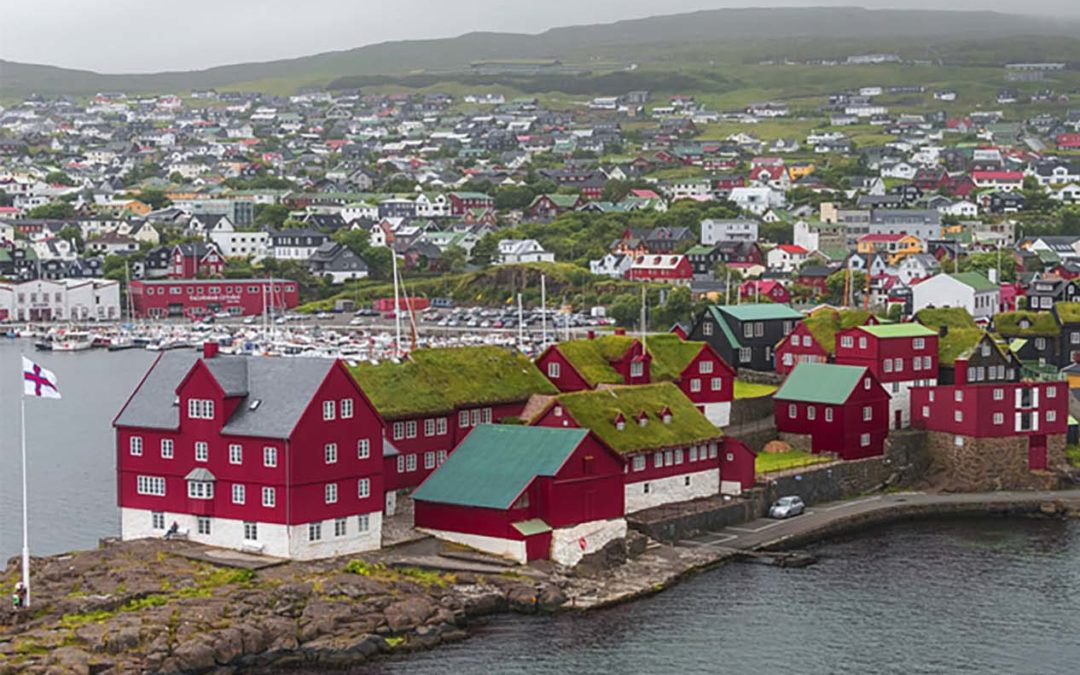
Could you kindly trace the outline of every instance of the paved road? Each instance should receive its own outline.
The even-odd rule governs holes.
[[[820,529],[853,516],[883,512],[903,506],[992,505],[1070,501],[1080,504],[1080,490],[1063,491],[1003,492],[956,494],[932,494],[916,492],[896,493],[819,504],[809,507],[803,515],[785,520],[762,518],[735,526],[726,527],[719,531],[707,533],[678,542],[680,547],[743,551],[761,549],[777,543],[783,539]]]

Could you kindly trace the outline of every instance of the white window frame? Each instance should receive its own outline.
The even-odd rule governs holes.
[[[346,398],[340,400],[340,415],[341,419],[351,419],[354,415],[354,400],[351,398]]]
[[[336,464],[338,460],[337,443],[328,443],[324,445],[324,462],[327,464]]]
[[[131,436],[129,440],[129,451],[132,456],[142,456],[143,452],[143,438],[140,436]]]
[[[241,505],[245,504],[246,496],[246,492],[245,485],[241,484],[233,484],[231,492],[231,500],[233,504]]]
[[[370,440],[366,438],[358,439],[357,452],[359,460],[370,459]]]
[[[160,450],[161,458],[166,459],[173,459],[175,454],[175,443],[173,439],[161,439]]]
[[[229,464],[236,465],[242,465],[243,461],[243,446],[240,444],[229,444]]]
[[[327,504],[333,504],[337,503],[338,497],[337,483],[327,483],[324,487],[324,502]]]
[[[436,435],[446,435],[448,432],[448,421],[446,417],[441,417],[436,419]]]
[[[267,468],[276,468],[278,464],[277,447],[265,446],[263,449],[263,466]]]
[[[204,441],[196,441],[194,444],[194,456],[196,462],[209,462],[208,442]]]
[[[357,493],[358,499],[365,499],[370,497],[370,478],[362,478],[358,480],[357,487]]]
[[[153,496],[164,497],[166,493],[166,482],[164,477],[139,475],[137,478],[137,494],[147,496]]]
[[[561,364],[555,361],[547,363],[547,374],[549,378],[556,379],[560,378],[561,368]]]
[[[274,487],[264,486],[261,491],[261,503],[264,508],[272,508],[276,507],[276,490]]]

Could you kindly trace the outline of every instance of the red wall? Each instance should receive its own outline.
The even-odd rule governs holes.
[[[151,318],[168,316],[169,305],[178,303],[182,306],[183,316],[193,317],[211,313],[208,304],[220,304],[220,311],[227,311],[232,307],[239,308],[242,315],[256,315],[265,312],[265,301],[263,289],[269,285],[269,281],[261,279],[247,280],[216,279],[212,280],[178,280],[174,282],[154,282],[132,281],[129,285],[136,318]],[[274,280],[273,308],[278,310],[294,308],[299,302],[298,285],[290,280]],[[209,293],[212,288],[219,289],[217,293]],[[197,292],[200,287],[205,291],[201,295]],[[180,289],[178,294],[173,294],[172,289]]]
[[[696,404],[731,402],[734,398],[734,383],[736,376],[734,369],[707,343],[703,343],[703,347],[695,358],[691,361],[680,375],[677,382],[678,386],[689,399]],[[709,361],[713,362],[712,373],[702,374],[700,368],[701,363]],[[692,392],[692,382],[695,378],[701,381],[701,389],[697,392]],[[713,390],[711,386],[713,377],[720,378],[720,390]]]
[[[1067,433],[1069,390],[1066,382],[1043,383],[991,383],[972,385],[924,387],[911,388],[912,427],[972,437],[995,437],[1056,434]],[[1016,431],[1015,416],[1017,412],[1038,415],[1038,430]],[[1033,399],[1030,407],[1017,406],[1017,390],[1030,389],[1038,392],[1037,400]],[[995,413],[1003,416],[1002,424],[994,424]],[[994,396],[995,390],[1002,390],[1002,398],[998,401]],[[962,401],[956,401],[957,391],[961,394]],[[1048,418],[1048,413],[1055,417],[1051,422]],[[958,411],[962,419],[955,419]]]
[[[743,490],[751,489],[756,483],[756,454],[743,442],[732,437],[725,437],[721,450],[721,481],[739,481]]]
[[[811,333],[804,323],[799,323],[792,332],[780,342],[775,351],[776,372],[783,375],[789,373],[796,365],[802,361],[825,363],[828,358],[828,353],[813,337]],[[791,354],[791,365],[784,365],[784,358],[786,354]],[[810,337],[810,347],[802,344],[806,337]],[[796,336],[799,340],[799,345],[794,344]]]
[[[591,389],[589,384],[558,349],[558,345],[553,345],[537,359],[536,364],[545,377],[554,384],[560,392],[571,392]],[[548,363],[559,363],[559,377],[555,378],[549,376]]]
[[[936,381],[938,377],[938,336],[933,335],[922,338],[901,337],[880,339],[864,331],[859,327],[838,331],[836,338],[836,353],[835,360],[836,364],[863,366],[869,368],[881,383],[901,382],[927,379]],[[885,372],[882,362],[886,359],[894,360],[902,358],[903,366],[901,371]],[[917,355],[920,359],[926,355],[931,358],[930,369],[913,369],[913,360]],[[842,347],[843,336],[853,337],[853,347]],[[924,349],[916,350],[913,345],[915,339],[924,339]],[[866,338],[866,348],[860,348],[861,338]]]
[[[774,413],[778,431],[783,433],[810,434],[812,441],[812,451],[816,453],[829,451],[838,453],[842,458],[847,460],[882,454],[889,427],[889,395],[874,378],[870,376],[871,385],[869,390],[859,383],[842,406],[774,399]],[[871,421],[863,421],[863,409],[866,405],[872,408]],[[866,446],[861,445],[860,440],[863,433],[870,433],[870,443]],[[815,410],[815,420],[808,420],[808,410],[812,406]],[[833,418],[831,422],[826,420],[826,409],[833,409]],[[795,416],[790,415],[790,407],[795,405]]]

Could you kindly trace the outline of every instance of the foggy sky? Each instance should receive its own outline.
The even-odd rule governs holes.
[[[1080,17],[1079,0],[950,0],[675,0],[183,0],[0,0],[0,58],[106,72],[147,72],[196,69],[219,65],[294,57],[392,40],[449,37],[472,31],[540,32],[552,27],[601,22],[722,7],[771,6],[835,6],[858,5],[873,8],[917,8],[991,11]]]

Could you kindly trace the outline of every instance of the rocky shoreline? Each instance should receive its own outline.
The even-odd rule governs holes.
[[[494,573],[452,572],[400,565],[391,551],[366,556],[277,565],[253,571],[211,564],[191,555],[187,544],[154,540],[112,543],[96,550],[35,559],[34,607],[16,614],[6,602],[0,612],[0,675],[23,673],[131,674],[136,673],[188,674],[261,672],[296,669],[331,671],[353,667],[372,658],[430,648],[467,638],[469,626],[477,619],[509,612],[535,613],[601,608],[657,593],[687,577],[740,557],[744,552],[724,547],[672,547],[637,536],[610,546],[571,573],[543,563]],[[788,549],[885,523],[922,518],[988,516],[1080,517],[1080,501],[1075,497],[1059,499],[994,499],[933,503],[895,503],[867,512],[842,515],[793,535],[779,535],[763,541],[754,550]],[[18,561],[14,558],[0,576],[0,587],[8,594],[18,576]]]

